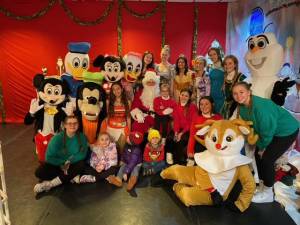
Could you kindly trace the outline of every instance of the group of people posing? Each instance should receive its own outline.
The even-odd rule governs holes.
[[[161,52],[161,63],[155,65],[153,54],[148,51],[143,54],[142,74],[134,85],[135,95],[132,102],[126,95],[126,90],[121,82],[116,82],[111,85],[109,93],[106,97],[107,116],[102,122],[99,135],[94,143],[88,140],[80,128],[80,121],[76,115],[66,117],[63,123],[63,130],[52,137],[47,147],[45,162],[38,167],[35,174],[41,181],[33,187],[35,193],[46,191],[61,184],[70,182],[79,183],[95,182],[101,180],[105,180],[114,185],[120,187],[127,181],[127,191],[132,190],[137,182],[139,174],[146,176],[158,174],[169,165],[178,164],[189,166],[195,166],[194,156],[195,152],[205,151],[205,147],[194,139],[197,131],[195,124],[202,124],[209,119],[216,120],[238,118],[253,122],[253,128],[259,139],[256,145],[255,155],[260,179],[264,182],[264,188],[255,194],[252,201],[257,202],[270,202],[274,200],[272,188],[274,183],[275,172],[274,163],[292,144],[296,139],[299,129],[299,123],[288,111],[269,100],[251,94],[251,85],[243,81],[246,77],[239,71],[238,60],[234,55],[229,55],[222,59],[219,49],[210,47],[208,54],[213,64],[208,67],[205,57],[199,56],[192,61],[193,70],[190,70],[186,57],[181,54],[176,61],[175,66],[169,63],[170,49],[166,45]],[[155,79],[147,79],[147,73],[154,73],[158,78],[159,83],[155,85]],[[153,94],[145,92],[148,86],[160,87]]]

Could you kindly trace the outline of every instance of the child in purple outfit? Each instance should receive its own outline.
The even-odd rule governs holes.
[[[126,181],[128,180],[127,188],[127,192],[133,189],[138,179],[139,171],[141,167],[142,163],[142,152],[139,145],[143,142],[143,134],[135,131],[130,133],[127,139],[127,143],[122,154],[121,161],[121,166],[117,175],[116,177],[112,175],[107,178],[108,182],[118,187],[122,187],[122,180]],[[128,178],[129,174],[130,176],[129,181]]]

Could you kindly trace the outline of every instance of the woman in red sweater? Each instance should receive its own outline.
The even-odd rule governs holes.
[[[191,98],[192,92],[188,89],[184,89],[180,91],[179,102],[175,105],[173,113],[173,122],[174,132],[170,139],[169,137],[166,144],[166,159],[168,164],[173,164],[175,159],[175,162],[181,164],[185,161],[186,157],[186,147],[188,142],[189,136],[189,132],[193,116],[197,113],[197,106],[191,102]],[[174,155],[174,160],[172,159]]]
[[[193,166],[194,164],[194,155],[195,151],[197,152],[201,152],[207,149],[206,148],[206,147],[197,142],[196,141],[194,137],[197,131],[195,127],[196,124],[203,124],[206,120],[210,119],[214,120],[218,120],[222,119],[222,116],[218,114],[214,114],[214,104],[213,99],[209,96],[205,96],[201,98],[200,97],[199,105],[199,109],[198,114],[195,115],[192,121],[192,123],[190,129],[190,133],[187,150],[188,159],[187,162],[187,166]]]

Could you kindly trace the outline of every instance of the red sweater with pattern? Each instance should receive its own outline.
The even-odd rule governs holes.
[[[153,147],[148,143],[145,147],[143,158],[143,161],[146,162],[156,162],[163,161],[164,159],[164,145],[160,145],[156,148]]]

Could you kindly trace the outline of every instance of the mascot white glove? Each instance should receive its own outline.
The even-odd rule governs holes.
[[[73,115],[73,108],[74,110],[73,103],[71,102],[67,102],[65,107],[62,107],[62,110],[67,114],[65,115],[69,116]]]
[[[144,116],[142,111],[137,108],[136,108],[132,110],[131,113],[132,118],[139,123],[144,123]]]
[[[165,111],[164,109],[162,113],[165,115],[168,115],[172,113],[173,111],[173,109],[171,108],[166,108]]]
[[[29,112],[32,116],[33,115],[38,111],[44,107],[44,105],[45,104],[39,105],[39,99],[35,98],[31,100]]]

